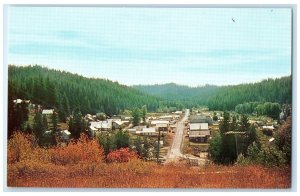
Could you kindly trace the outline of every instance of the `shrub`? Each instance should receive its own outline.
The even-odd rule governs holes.
[[[8,153],[7,157],[8,163],[12,163],[22,161],[20,160],[25,160],[29,159],[33,156],[34,142],[34,137],[31,135],[27,135],[18,131],[16,131],[8,142],[8,149],[7,153]]]
[[[138,157],[138,156],[134,151],[130,151],[130,149],[128,148],[122,148],[117,150],[116,150],[109,153],[107,157],[107,161],[110,162],[127,162],[131,160],[137,159]]]
[[[51,160],[52,163],[60,165],[74,164],[81,163],[98,163],[103,161],[104,157],[104,153],[102,149],[95,140],[92,140],[88,139],[88,137],[83,134],[82,133],[79,139],[75,141],[75,140],[71,141],[66,147],[61,147],[53,148],[49,149]]]

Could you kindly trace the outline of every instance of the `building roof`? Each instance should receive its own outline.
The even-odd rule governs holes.
[[[110,128],[109,123],[106,121],[94,121],[89,123],[91,123],[90,127],[91,126],[97,129],[102,129],[100,128],[106,129]]]
[[[203,130],[208,130],[208,123],[200,123],[200,129]]]
[[[177,114],[182,114],[184,112],[180,111],[177,111],[173,113]]]
[[[200,130],[201,124],[199,123],[191,123],[189,126],[191,131],[194,130]]]
[[[143,128],[142,131],[144,133],[152,133],[156,132],[156,129],[154,127],[151,127],[147,128]]]
[[[159,120],[153,120],[155,121],[151,121],[152,126],[153,125],[160,124],[169,124],[169,121]]]
[[[61,132],[67,135],[71,135],[71,134],[68,130],[65,130],[61,131]]]
[[[157,123],[156,126],[157,127],[159,128],[164,127],[168,127],[168,124],[164,123]]]
[[[23,103],[21,102],[24,100],[21,99],[17,99],[12,101],[17,104]]]
[[[190,123],[189,127],[190,125],[190,129],[191,131],[194,130],[208,130],[208,123]]]
[[[42,109],[42,114],[53,114],[53,109],[44,109],[43,111]]]
[[[170,119],[168,118],[172,119],[174,117],[171,115],[167,115],[165,116],[161,116],[158,118],[163,119]]]
[[[263,129],[274,130],[275,129],[273,125],[271,126],[263,126]]]
[[[115,120],[117,121],[112,121],[115,123],[121,126],[123,123],[121,120]]]

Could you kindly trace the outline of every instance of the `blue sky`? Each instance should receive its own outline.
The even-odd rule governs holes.
[[[291,75],[291,10],[282,8],[141,8],[65,7],[8,7],[8,63],[20,65],[36,64],[80,74],[89,77],[105,78],[128,85],[139,84],[156,84],[172,82],[192,86],[211,84],[221,85],[245,83],[259,81],[263,79]]]

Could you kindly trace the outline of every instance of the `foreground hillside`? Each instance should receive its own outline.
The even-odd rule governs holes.
[[[66,187],[70,188],[74,187],[97,188],[289,188],[291,184],[291,176],[290,167],[286,166],[268,168],[260,165],[238,165],[228,166],[208,165],[204,167],[191,167],[181,163],[177,164],[159,165],[153,162],[146,162],[136,158],[132,158],[126,162],[115,161],[111,162],[105,161],[103,151],[96,141],[82,138],[77,142],[69,144],[68,147],[52,147],[47,149],[34,146],[33,139],[30,135],[25,135],[17,132],[8,142],[8,152],[7,185],[10,187]]]
[[[288,168],[282,168],[274,169],[251,165],[247,166],[217,166],[213,165],[202,168],[192,168],[187,166],[171,165],[161,166],[154,163],[148,163],[140,161],[133,161],[126,163],[121,163],[90,165],[58,166],[53,165],[25,166],[18,168],[19,172],[16,176],[12,176],[12,172],[17,172],[17,166],[13,166],[9,171],[8,184],[11,187],[52,187],[73,188],[77,187],[86,188],[270,188],[275,189],[280,188],[289,188],[291,183],[290,178],[290,173]]]

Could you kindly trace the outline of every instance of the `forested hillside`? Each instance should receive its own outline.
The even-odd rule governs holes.
[[[46,107],[53,107],[57,108],[61,116],[67,116],[74,110],[80,110],[83,114],[90,113],[104,112],[109,115],[116,114],[121,110],[147,105],[148,111],[168,111],[178,109],[189,108],[199,105],[206,105],[212,110],[234,110],[237,105],[249,102],[276,102],[281,104],[286,103],[291,103],[292,95],[292,89],[291,76],[284,77],[277,79],[268,79],[261,82],[246,84],[219,87],[217,86],[207,85],[200,87],[191,87],[179,85],[172,83],[161,85],[139,85],[131,87],[107,80],[101,79],[86,78],[82,76],[62,71],[53,70],[43,67],[35,66],[20,67],[9,65],[9,81],[10,97],[13,99],[19,98],[24,99],[30,99],[34,103],[39,103]]]
[[[264,80],[260,82],[249,84],[245,84],[230,86],[224,86],[218,90],[218,92],[216,95],[212,96],[208,99],[208,107],[212,110],[234,110],[237,105],[248,102],[276,102],[282,104],[291,104],[292,100],[292,83],[291,76],[286,76],[288,77],[284,77],[277,79],[270,79]]]
[[[292,87],[291,78],[292,77],[288,76],[277,79],[269,79],[261,81],[261,82],[237,85],[225,86],[218,86],[206,85],[202,87],[191,87],[179,85],[173,83],[158,85],[137,85],[133,87],[139,90],[150,94],[155,95],[167,100],[176,101],[180,101],[180,103],[187,107],[190,107],[198,105],[206,105],[212,110],[234,110],[238,104],[242,104],[248,102],[275,102],[283,104],[284,103],[291,103],[292,95]]]
[[[37,103],[46,107],[58,109],[59,113],[66,116],[74,110],[80,110],[83,114],[88,113],[104,112],[109,115],[116,114],[121,110],[126,109],[130,109],[134,107],[139,107],[146,105],[150,111],[156,110],[159,106],[160,99],[148,95],[130,87],[113,82],[108,80],[87,78],[79,75],[62,71],[52,70],[44,67],[36,66],[19,67],[10,65],[8,70],[9,86],[9,97],[13,98],[30,99],[33,103]]]
[[[145,85],[139,85],[131,86],[141,91],[158,96],[165,99],[170,100],[189,99],[192,97],[200,96],[204,96],[206,97],[215,93],[218,88],[219,87],[211,85],[207,85],[200,87],[192,87],[181,85],[180,85],[173,83],[169,83],[165,84]]]

